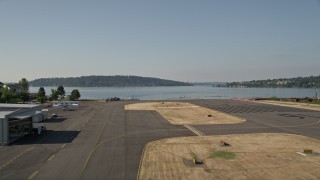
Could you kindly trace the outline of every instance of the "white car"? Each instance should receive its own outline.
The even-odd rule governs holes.
[[[52,118],[57,118],[58,116],[58,114],[57,113],[53,113],[52,116]]]

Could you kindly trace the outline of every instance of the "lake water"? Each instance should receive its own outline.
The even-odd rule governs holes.
[[[315,93],[317,92],[319,98],[320,95],[320,89],[290,88],[222,88],[207,86],[187,86],[183,87],[65,87],[66,94],[69,95],[73,89],[78,89],[81,95],[81,99],[104,99],[112,97],[118,97],[123,99],[127,99],[132,97],[143,100],[159,100],[182,99],[219,99],[242,98],[265,97],[265,98],[274,96],[279,97],[287,98],[292,97],[315,97]],[[44,87],[47,95],[51,95],[51,89],[55,89],[58,87]],[[35,93],[39,91],[39,87],[30,87],[30,93]]]

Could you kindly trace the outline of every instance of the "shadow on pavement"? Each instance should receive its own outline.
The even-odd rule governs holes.
[[[44,134],[38,135],[30,134],[12,143],[11,146],[18,145],[37,144],[59,144],[70,143],[74,140],[73,139],[77,137],[80,132],[78,131],[57,131],[47,130]]]
[[[52,118],[41,121],[40,123],[59,123],[64,121],[68,118],[59,117],[57,118]]]

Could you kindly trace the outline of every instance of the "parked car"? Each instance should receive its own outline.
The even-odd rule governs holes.
[[[110,101],[120,101],[120,98],[116,97],[112,97],[114,98],[110,98]]]
[[[58,114],[57,113],[53,113],[51,117],[52,118],[57,118],[58,116]]]

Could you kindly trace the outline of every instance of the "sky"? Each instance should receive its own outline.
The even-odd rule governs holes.
[[[224,82],[320,75],[320,0],[314,0],[192,0],[59,0],[0,0],[0,82],[15,82],[24,77],[30,80],[49,77],[75,77],[91,75],[134,75],[152,77],[190,82]]]

